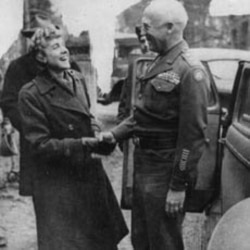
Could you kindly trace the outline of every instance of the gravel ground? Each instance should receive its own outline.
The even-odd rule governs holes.
[[[30,197],[22,197],[18,195],[18,183],[6,183],[7,173],[10,169],[12,159],[0,157],[0,234],[5,234],[8,239],[8,246],[0,249],[11,250],[37,250],[36,245],[36,235],[35,220],[32,202]],[[187,214],[183,227],[183,233],[185,242],[186,250],[205,250],[204,242],[203,238],[208,238],[208,235],[203,230],[206,220],[206,216],[203,214]],[[120,201],[121,189],[122,167],[122,154],[118,148],[108,157],[103,157],[103,161],[105,169],[110,179],[118,199]],[[117,103],[107,106],[98,106],[98,116],[104,125],[104,129],[108,129],[114,125],[116,111],[117,109]],[[119,250],[132,250],[130,239],[130,234],[119,243]],[[130,229],[130,222],[131,214],[129,210],[124,210],[123,212],[127,223]],[[15,157],[15,162],[18,163],[18,157]]]

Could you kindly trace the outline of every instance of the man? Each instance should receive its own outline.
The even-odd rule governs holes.
[[[140,91],[135,102],[133,115],[128,118],[110,132],[103,133],[100,139],[111,142],[119,141],[133,137],[135,142],[134,163],[134,178],[132,212],[132,242],[135,250],[183,250],[184,246],[181,233],[181,229],[185,208],[185,202],[188,190],[194,188],[197,172],[196,167],[202,153],[205,142],[207,121],[207,105],[209,81],[208,77],[200,62],[193,58],[188,51],[188,46],[183,37],[183,32],[188,20],[187,13],[180,2],[174,0],[154,1],[145,9],[142,20],[143,27],[149,46],[150,50],[159,54],[140,81]]]
[[[70,69],[69,54],[58,28],[48,28],[34,38],[34,52],[38,61],[44,65],[45,70],[22,88],[19,94],[19,107],[21,118],[23,135],[29,149],[30,156],[34,163],[30,180],[32,184],[32,194],[37,222],[38,242],[38,250],[58,249],[63,250],[76,250],[80,249],[97,250],[117,250],[117,244],[127,233],[127,228],[112,188],[103,168],[100,159],[92,158],[92,153],[108,154],[115,148],[106,143],[99,143],[94,136],[101,130],[89,111],[90,101],[86,89],[85,82],[81,75]]]
[[[148,45],[146,39],[145,34],[142,34],[141,28],[138,26],[136,26],[135,31],[136,34],[140,45],[141,54],[133,54],[129,55],[128,60],[128,69],[127,76],[122,87],[119,103],[118,109],[117,120],[117,124],[118,124],[123,121],[123,120],[129,116],[131,108],[131,101],[132,81],[132,76],[133,66],[134,59],[139,57],[142,54],[150,54],[149,50],[148,49]],[[138,72],[139,76],[142,72]],[[141,69],[141,71],[145,70]]]

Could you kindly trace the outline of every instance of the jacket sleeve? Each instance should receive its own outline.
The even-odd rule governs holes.
[[[116,140],[119,141],[125,140],[130,138],[133,134],[135,122],[133,116],[134,115],[131,115],[118,125],[111,130]]]
[[[185,190],[188,184],[194,185],[196,180],[197,170],[197,165],[204,149],[206,137],[207,117],[208,97],[209,79],[205,71],[201,66],[199,66],[190,68],[184,76],[180,86],[180,103],[179,126],[176,152],[174,164],[174,168],[170,184],[171,189],[176,190]]]
[[[43,158],[44,161],[49,160],[62,159],[63,156],[67,158],[72,157],[74,158],[77,154],[78,161],[83,160],[84,156],[84,147],[80,138],[78,139],[70,138],[58,139],[51,137],[49,122],[47,117],[43,110],[38,98],[37,98],[26,88],[22,89],[19,95],[19,106],[22,124],[23,132],[25,138],[31,146],[32,153],[37,156]],[[81,159],[78,158],[81,157]]]
[[[13,61],[8,68],[7,71],[5,75],[3,89],[1,97],[0,105],[3,111],[4,116],[9,118],[13,126],[19,131],[20,131],[21,127],[21,120],[18,108],[18,98],[19,86],[19,82],[20,80],[18,75],[16,74],[21,70],[17,69],[17,65]]]

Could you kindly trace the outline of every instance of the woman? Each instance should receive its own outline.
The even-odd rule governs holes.
[[[22,88],[19,95],[19,105],[22,121],[23,132],[29,146],[31,155],[36,163],[32,174],[33,192],[33,199],[37,222],[38,240],[39,250],[74,250],[78,249],[95,250],[112,250],[117,249],[117,244],[128,231],[109,181],[104,171],[100,160],[91,158],[91,152],[109,154],[113,149],[94,138],[95,133],[99,133],[99,128],[89,110],[89,100],[86,90],[84,80],[79,77],[76,72],[69,70],[69,54],[65,46],[59,29],[50,27],[36,32],[33,39],[36,56],[36,60],[46,65],[45,70],[33,80]]]

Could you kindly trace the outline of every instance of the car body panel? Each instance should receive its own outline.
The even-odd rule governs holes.
[[[250,125],[250,63],[245,62],[240,70],[240,77],[235,90],[235,101],[234,108],[232,111],[232,122],[228,129],[225,140],[224,158],[223,158],[221,179],[222,187],[222,205],[223,213],[227,211],[232,206],[238,202],[250,196]]]

